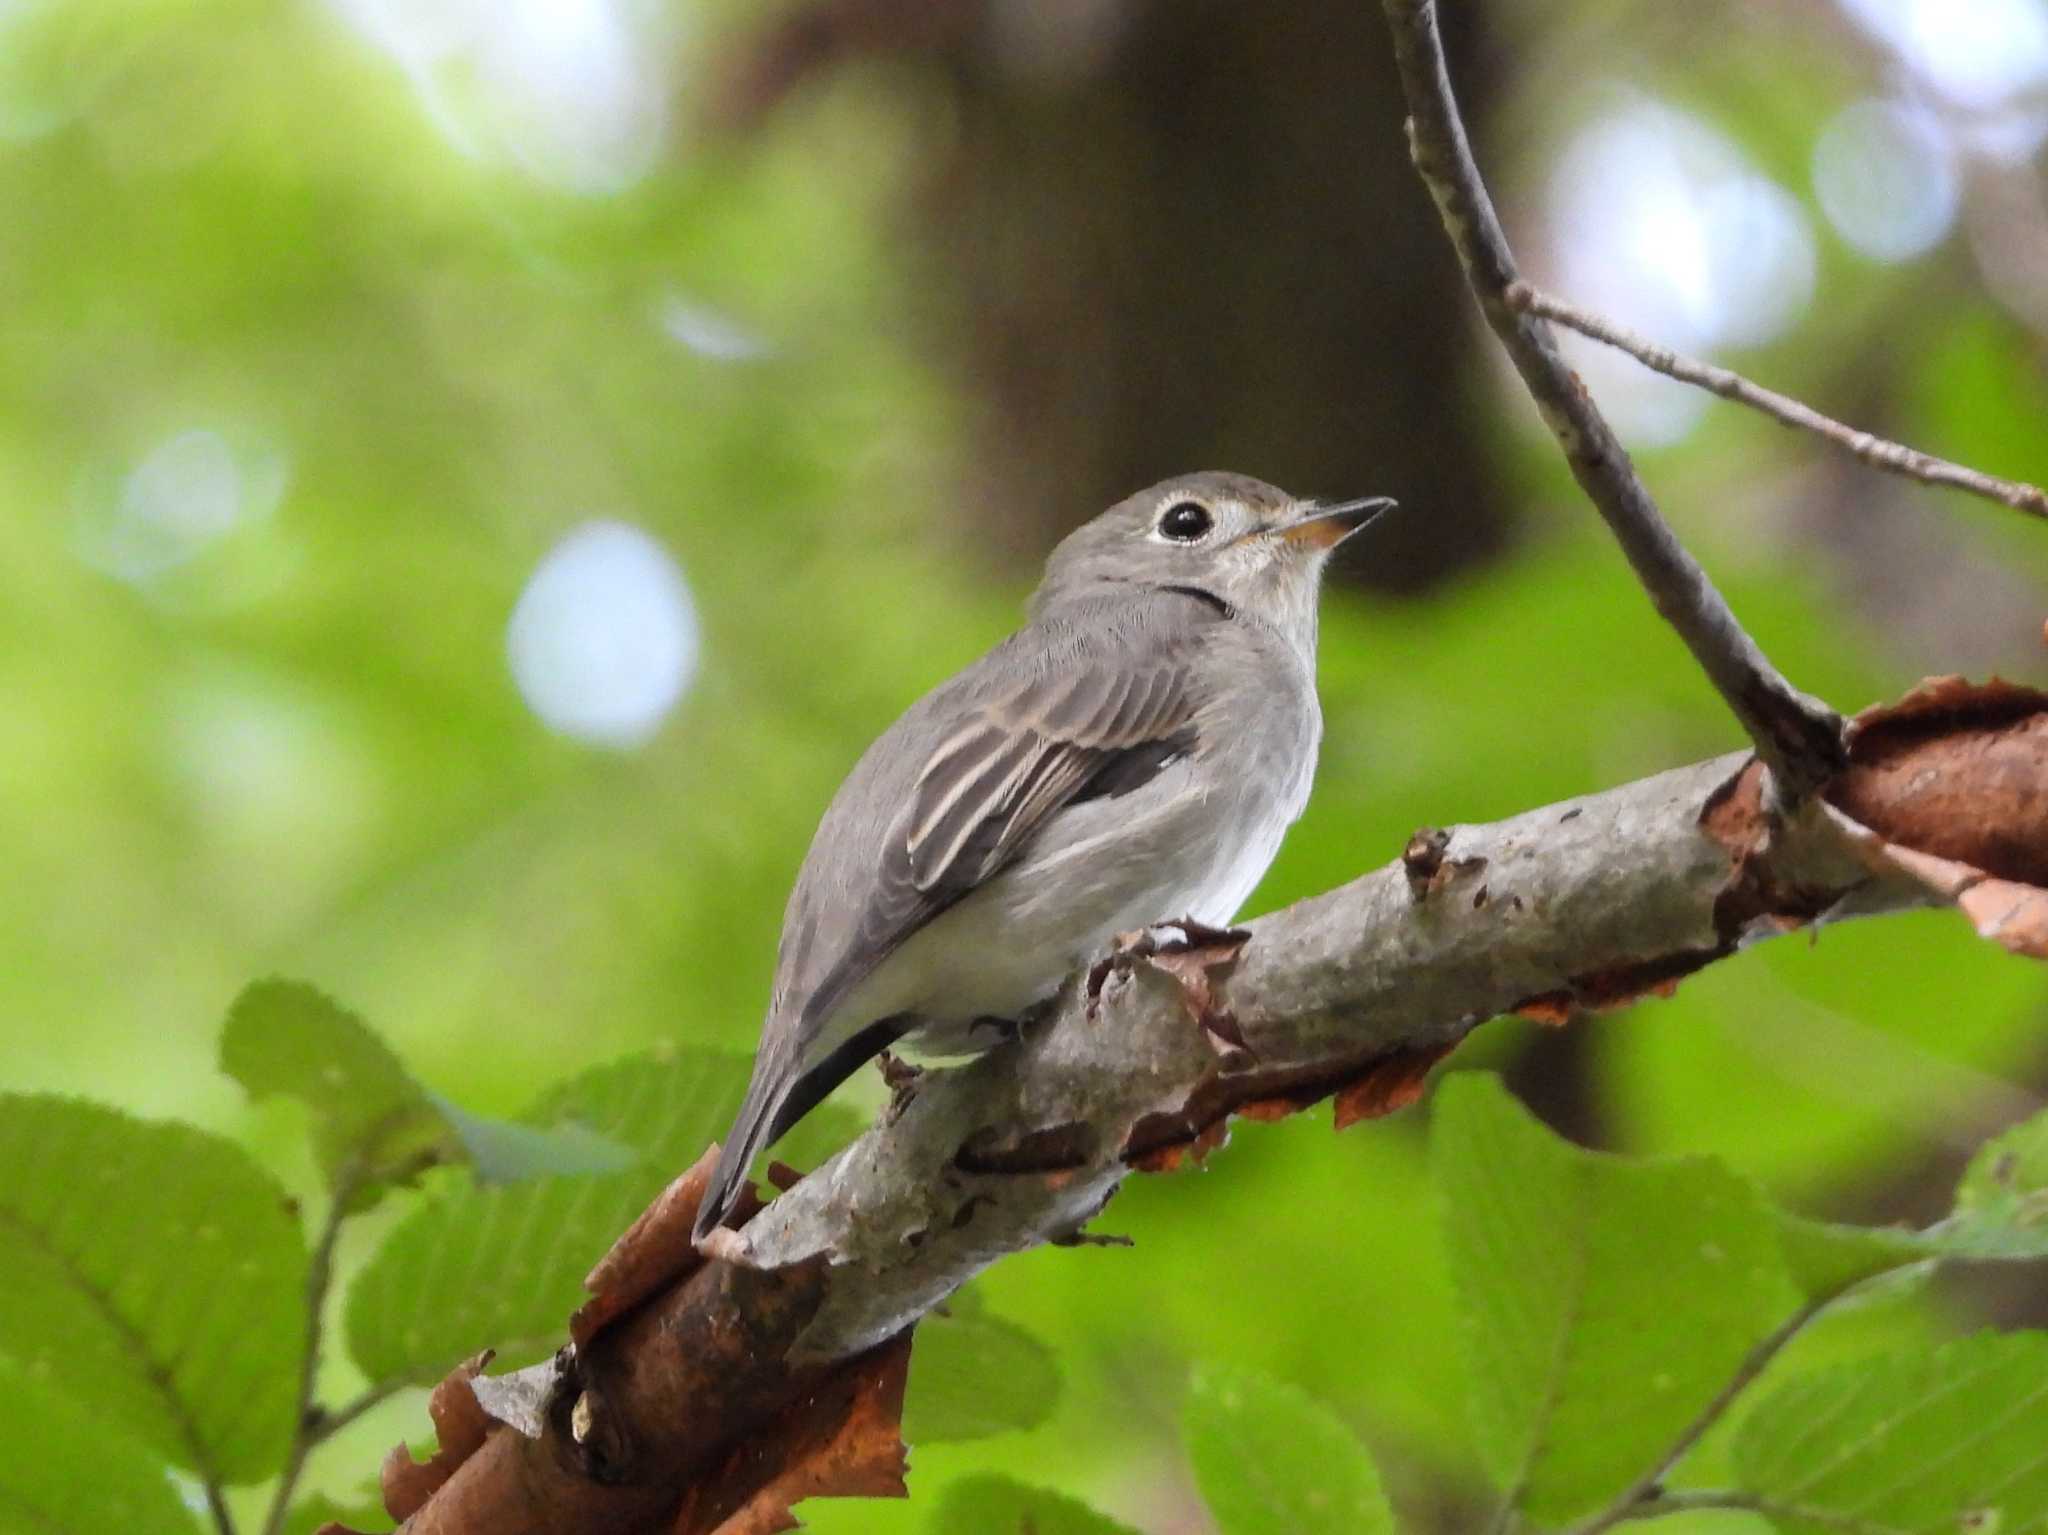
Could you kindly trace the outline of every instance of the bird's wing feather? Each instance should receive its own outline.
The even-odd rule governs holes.
[[[1052,818],[1068,805],[1135,789],[1193,746],[1200,695],[1193,664],[1206,614],[1189,615],[1174,601],[1160,617],[1122,629],[1113,642],[1088,645],[1066,665],[1038,669],[960,712],[938,738],[911,785],[904,808],[891,822],[846,946],[802,1002],[806,1022],[814,1029],[845,994],[915,931],[1013,862]]]
[[[1050,815],[1075,798],[1114,758],[1175,741],[1191,724],[1195,705],[1185,655],[1151,658],[1140,670],[1102,661],[1068,672],[1038,678],[975,711],[940,744],[918,778],[902,850],[915,888],[933,894],[974,888],[1008,863]]]

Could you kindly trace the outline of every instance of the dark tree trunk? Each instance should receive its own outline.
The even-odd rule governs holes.
[[[930,91],[937,134],[906,224],[922,297],[923,344],[958,382],[971,413],[958,501],[962,529],[1003,558],[1033,564],[1059,534],[1140,485],[1195,467],[1238,468],[1307,495],[1395,494],[1409,510],[1377,529],[1351,573],[1377,587],[1412,591],[1490,554],[1503,544],[1506,518],[1470,402],[1476,328],[1434,215],[1404,158],[1401,99],[1386,41],[1372,8],[1333,0],[954,0],[823,0],[755,40],[730,102],[742,120],[780,99],[799,79],[857,55],[887,55],[902,89]],[[1468,106],[1482,122],[1488,91],[1483,60],[1458,60]]]

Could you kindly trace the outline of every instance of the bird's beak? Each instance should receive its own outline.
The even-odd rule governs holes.
[[[1330,550],[1395,506],[1396,502],[1386,497],[1373,497],[1327,506],[1310,503],[1298,519],[1272,531],[1290,543],[1319,550]]]

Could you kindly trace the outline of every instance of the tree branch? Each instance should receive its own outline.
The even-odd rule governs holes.
[[[401,1378],[378,1383],[366,1388],[354,1398],[331,1410],[315,1410],[309,1436],[314,1448],[326,1441],[401,1391],[422,1385],[419,1381]]]
[[[1738,622],[1722,596],[1666,523],[1613,431],[1562,356],[1547,323],[1514,307],[1508,293],[1520,280],[1514,258],[1475,162],[1454,96],[1439,36],[1435,0],[1383,0],[1408,105],[1411,152],[1419,174],[1432,194],[1473,293],[1564,453],[1577,481],[1607,523],[1660,614],[1672,625],[1730,708],[1773,773],[1777,791],[1796,801],[1826,782],[1842,763],[1841,720],[1829,707],[1792,687]]]
[[[1950,681],[1857,722],[1850,765],[1824,801],[1785,811],[1767,797],[1758,761],[1735,754],[1493,824],[1417,837],[1404,856],[1354,882],[1254,922],[1245,947],[1128,961],[1110,972],[1094,1002],[1079,977],[1021,1038],[960,1069],[928,1072],[907,1106],[773,1202],[725,1246],[728,1256],[650,1290],[623,1318],[557,1360],[529,1436],[497,1426],[404,1527],[414,1535],[505,1530],[667,1532],[685,1495],[749,1469],[771,1430],[849,1382],[848,1360],[897,1336],[962,1283],[1004,1255],[1068,1237],[1093,1217],[1134,1166],[1163,1167],[1219,1143],[1227,1116],[1273,1117],[1337,1093],[1340,1121],[1404,1102],[1429,1063],[1487,1017],[1515,1011],[1550,1022],[1654,993],[1746,944],[1801,926],[1952,901],[2008,945],[2048,957],[2048,697],[2006,685],[1972,689]]]
[[[2048,517],[2048,493],[2033,485],[2001,479],[1848,426],[1795,399],[1759,385],[1732,371],[1674,351],[1605,317],[1582,309],[1519,279],[1509,286],[1505,298],[1514,309],[1558,323],[1625,353],[1652,370],[1756,410],[1785,425],[1818,435],[1872,468],[1931,484],[1959,489],[2038,517]]]

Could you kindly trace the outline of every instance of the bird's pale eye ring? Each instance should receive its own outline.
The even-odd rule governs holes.
[[[1163,537],[1178,542],[1194,542],[1206,535],[1213,526],[1213,518],[1209,510],[1196,501],[1184,500],[1168,506],[1158,520],[1158,530]]]

